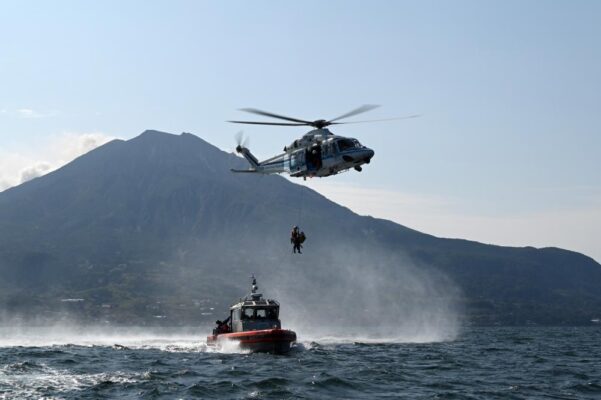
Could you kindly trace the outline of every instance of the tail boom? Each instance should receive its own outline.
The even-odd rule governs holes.
[[[249,170],[244,170],[232,169],[232,172],[253,173],[272,174],[276,173],[289,172],[286,168],[286,155],[284,154],[277,156],[261,162],[245,147],[239,145],[235,150],[246,159],[250,165]]]
[[[230,169],[231,172],[238,173],[258,173],[260,172],[254,169],[242,170],[234,169]]]

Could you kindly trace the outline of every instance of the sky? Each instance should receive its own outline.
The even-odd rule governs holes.
[[[299,181],[359,213],[385,218],[430,234],[511,246],[560,247],[581,252],[601,261],[601,43],[601,2],[595,1],[267,1],[63,1],[43,2],[2,0],[0,8],[0,190],[49,171],[113,138],[130,139],[147,129],[193,133],[227,151],[235,147],[234,136],[241,128],[250,139],[250,147],[259,158],[269,158],[306,131],[303,127],[234,126],[225,120],[253,118],[237,109],[253,107],[304,119],[332,118],[365,103],[382,106],[358,119],[421,115],[415,119],[334,127],[334,133],[355,137],[375,151],[375,159],[360,173],[353,171],[327,178]]]

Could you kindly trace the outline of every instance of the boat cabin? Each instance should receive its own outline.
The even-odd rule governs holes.
[[[249,296],[230,307],[230,320],[231,332],[239,332],[269,329],[281,329],[281,324],[279,317],[279,304],[276,300],[263,298],[261,293],[257,293],[258,288],[255,280],[253,276],[252,290]]]

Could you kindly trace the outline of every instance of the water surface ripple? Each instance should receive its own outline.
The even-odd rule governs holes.
[[[28,346],[0,343],[0,398],[111,399],[171,399],[175,398],[244,399],[397,399],[601,399],[601,328],[524,328],[467,328],[455,341],[432,343],[362,343],[332,338],[302,342],[290,355],[246,354],[230,349],[225,353],[208,350],[199,335],[199,339],[131,339],[125,344],[90,343]]]

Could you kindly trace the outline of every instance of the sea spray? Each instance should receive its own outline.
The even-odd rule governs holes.
[[[278,274],[276,278],[268,279],[268,294],[275,296],[281,303],[281,317],[283,326],[297,330],[300,340],[320,340],[380,342],[430,342],[454,340],[460,332],[461,291],[449,278],[439,271],[426,265],[416,265],[406,258],[382,255],[376,258],[361,253],[349,248],[341,249],[333,245],[333,257],[317,267],[327,271],[301,269],[294,265],[285,265],[286,273]]]

